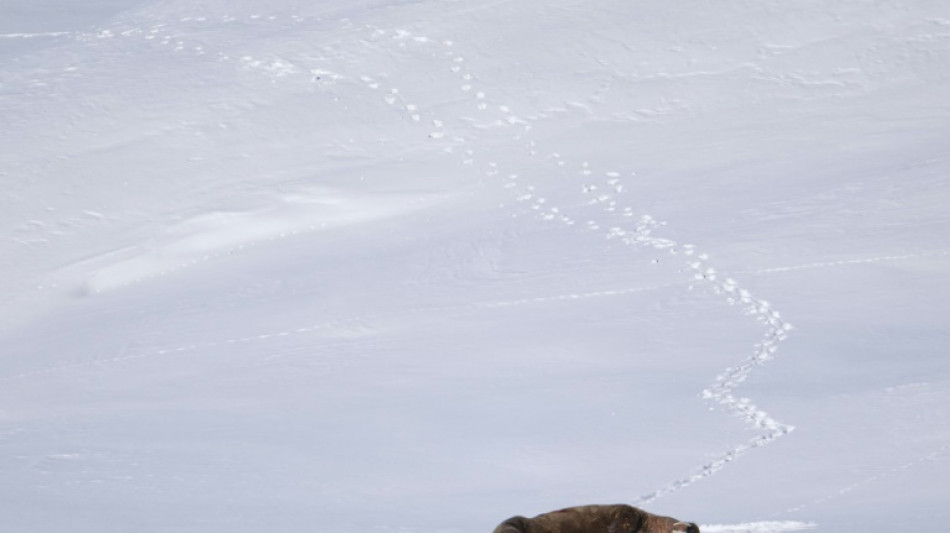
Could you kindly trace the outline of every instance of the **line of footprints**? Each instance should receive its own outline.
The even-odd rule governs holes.
[[[517,202],[523,204],[541,220],[559,222],[568,227],[581,227],[632,246],[642,247],[680,257],[686,270],[691,273],[691,282],[707,284],[730,305],[740,307],[744,313],[766,326],[764,338],[755,345],[752,356],[736,366],[727,369],[717,377],[713,385],[703,391],[703,397],[714,402],[738,418],[762,431],[760,435],[747,443],[740,443],[685,478],[677,480],[641,499],[648,501],[685,487],[713,474],[751,449],[765,445],[795,429],[774,419],[747,398],[736,398],[732,391],[746,380],[753,370],[771,360],[792,327],[767,301],[756,298],[733,278],[721,276],[711,264],[707,255],[698,251],[695,245],[680,243],[654,234],[665,224],[646,214],[637,215],[631,206],[622,206],[618,198],[626,192],[621,173],[615,170],[596,172],[588,162],[582,162],[576,170],[581,184],[579,190],[585,200],[580,204],[601,214],[577,220],[560,207],[552,205],[540,194],[534,185],[523,184],[517,172],[506,173],[501,186],[512,191]],[[465,58],[450,52],[447,56],[451,64],[449,71],[460,77],[460,91],[473,94],[476,110],[485,111],[492,107],[491,98],[474,86],[475,77],[464,68]],[[509,106],[499,105],[497,109],[504,114],[503,123],[510,125],[524,125],[516,139],[523,140],[531,127],[513,114]],[[504,173],[497,163],[489,161],[486,165],[485,176],[494,177]],[[547,158],[562,172],[568,164],[559,153],[553,153]],[[528,157],[537,157],[536,141],[528,139],[525,146]],[[464,152],[463,164],[474,165],[476,161],[474,151],[468,150]],[[440,129],[429,137],[443,138],[442,121],[432,120]],[[406,105],[406,110],[413,113],[413,120],[419,122],[418,107]],[[452,48],[452,41],[443,41],[444,46]],[[602,219],[616,222],[605,224]]]

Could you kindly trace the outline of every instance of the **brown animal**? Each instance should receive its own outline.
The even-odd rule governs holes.
[[[670,517],[655,515],[630,505],[618,504],[614,505],[591,505],[567,508],[529,518],[518,516],[507,519],[494,529],[494,533],[672,533],[676,532],[689,533],[700,533],[698,526],[694,523],[682,522]]]

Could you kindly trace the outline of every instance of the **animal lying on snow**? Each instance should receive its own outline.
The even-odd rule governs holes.
[[[494,533],[672,533],[676,532],[689,533],[701,533],[695,523],[679,521],[670,517],[655,515],[630,505],[617,504],[615,505],[591,505],[567,508],[529,518],[518,516],[507,519],[494,529]]]

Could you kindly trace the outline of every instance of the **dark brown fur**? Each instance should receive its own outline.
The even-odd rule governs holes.
[[[504,521],[495,529],[493,533],[680,533],[699,533],[699,527],[693,523],[682,522],[670,517],[655,515],[630,505],[618,504],[616,505],[592,505],[573,507],[539,515],[533,518],[517,516]]]

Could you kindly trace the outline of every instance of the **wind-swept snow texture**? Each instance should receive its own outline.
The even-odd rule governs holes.
[[[950,4],[942,0],[701,2],[697,1],[296,1],[16,0],[0,5],[0,480],[0,532],[487,532],[505,518],[579,504],[630,502],[722,532],[931,530],[950,521],[950,319]]]

